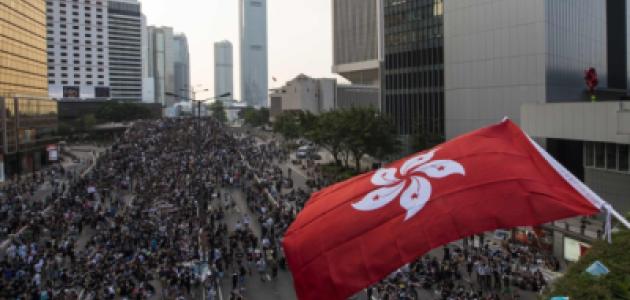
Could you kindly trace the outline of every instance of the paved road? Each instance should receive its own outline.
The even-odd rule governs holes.
[[[287,271],[280,270],[277,279],[270,282],[262,282],[256,272],[246,278],[245,285],[245,295],[246,299],[277,300],[292,300],[297,299],[294,292],[292,279],[290,273]],[[259,224],[255,221],[257,218],[248,208],[246,202],[245,195],[239,188],[232,188],[222,191],[229,192],[236,203],[237,209],[226,215],[226,223],[230,231],[234,230],[236,222],[245,215],[248,215],[252,221],[250,225],[257,236],[261,237],[261,229]],[[223,299],[230,299],[231,287],[231,275],[234,269],[228,269],[225,273],[222,283]]]

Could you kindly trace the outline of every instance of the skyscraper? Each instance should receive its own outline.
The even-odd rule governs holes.
[[[407,1],[385,1],[384,8],[384,46],[385,54],[384,87],[382,108],[383,112],[392,117],[400,135],[411,135],[421,130],[425,133],[435,136],[444,136],[444,75],[443,0],[409,0]]]
[[[1,27],[3,32],[0,36],[0,96],[13,96],[17,95],[40,96],[47,96],[46,35],[46,3],[42,0],[25,0],[23,1],[3,1],[0,5],[0,19],[2,23]]]
[[[267,27],[267,0],[240,0],[239,10],[241,67],[241,99],[251,106],[260,107],[268,107],[268,60]]]
[[[167,106],[171,105],[177,101],[176,97],[169,95],[176,93],[175,88],[173,37],[173,29],[169,27],[159,27],[149,26],[148,29],[149,44],[147,44],[150,59],[149,64],[151,65],[150,70],[150,75],[154,80],[154,88],[155,102]]]
[[[0,112],[0,183],[8,176],[38,170],[49,161],[45,146],[57,142],[57,102],[45,98],[49,92],[47,88],[46,43],[47,34],[46,5],[45,0],[22,0],[18,1],[0,1]]]
[[[57,0],[47,2],[48,73],[49,93],[50,97],[60,99],[110,98],[109,58],[108,21],[108,1],[83,1]]]
[[[379,80],[378,21],[378,2],[373,0],[368,1],[364,0],[332,0],[333,36],[333,72],[342,76],[354,84],[374,85],[378,85]]]
[[[111,93],[111,99],[115,100],[134,101],[140,101],[142,98],[142,52],[141,48],[142,42],[142,20],[140,3],[136,0],[109,0],[108,12],[109,60],[109,69]]]
[[[189,55],[189,51],[187,39],[184,34],[175,34],[173,38],[174,62],[175,94],[179,95],[180,100],[185,100],[190,99],[191,95],[190,76]]]
[[[228,93],[232,96],[227,97],[227,99],[233,99],[233,49],[232,45],[228,40],[214,43],[214,95],[217,96]]]

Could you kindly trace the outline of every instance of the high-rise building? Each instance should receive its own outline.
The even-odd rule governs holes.
[[[57,99],[110,98],[109,56],[108,17],[108,1],[91,1],[47,0],[47,7],[48,71],[48,80],[49,96]]]
[[[228,40],[214,43],[214,95],[217,96],[223,95],[228,93],[231,95],[226,99],[233,99],[233,49],[232,45]]]
[[[184,100],[190,99],[191,95],[190,76],[189,55],[189,51],[187,39],[184,34],[175,34],[173,38],[174,62],[175,94],[179,95],[179,99]]]
[[[108,22],[109,58],[110,95],[112,100],[135,101],[141,101],[142,96],[142,19],[140,3],[136,0],[109,0],[108,5]]]
[[[426,133],[436,136],[444,136],[444,77],[443,66],[444,62],[443,33],[443,0],[409,0],[407,1],[384,1],[383,7],[384,19],[384,52],[385,57],[382,107],[382,111],[391,117],[398,130],[399,134],[408,136],[421,130]]]
[[[628,61],[630,8],[625,0],[592,1],[588,0],[558,1],[554,0],[520,1],[491,0],[487,1],[445,0],[444,6],[445,132],[449,139],[498,121],[506,116],[519,123],[524,130],[573,174],[619,211],[627,211],[630,207],[627,196],[630,192],[630,104],[628,100],[630,73]],[[580,220],[548,223],[543,228],[552,230],[551,240],[555,255],[573,261],[580,255],[566,255],[579,252],[576,240],[590,245],[597,237],[596,220],[592,220],[595,230],[580,230]],[[584,70],[595,67],[599,78],[599,85],[595,91],[596,101],[592,101],[584,80]]]
[[[0,72],[0,182],[4,181],[6,177],[39,169],[49,161],[46,149],[48,145],[54,146],[57,126],[57,103],[47,98],[47,54],[46,50],[47,40],[46,2],[42,0],[23,0],[19,1],[0,1],[0,10]]]
[[[149,29],[146,23],[146,16],[142,14],[141,19],[141,27],[142,49],[141,51],[142,55],[142,101],[146,103],[155,103],[155,95],[154,91],[155,87],[155,82],[153,76],[153,60],[153,36],[149,33]]]
[[[154,70],[156,102],[162,103],[165,106],[169,106],[177,101],[176,97],[172,96],[171,94],[176,93],[175,88],[174,72],[173,29],[168,27],[160,27],[158,28],[153,28],[154,38],[153,37],[154,47]]]
[[[46,36],[46,3],[41,0],[26,0],[24,1],[1,1],[0,6],[0,17],[2,32],[0,36],[0,96],[12,96],[19,95],[38,96],[42,97],[47,95]]]
[[[146,47],[146,55],[147,65],[144,70],[145,75],[144,79],[146,86],[143,91],[145,100],[143,101],[161,103],[164,107],[171,106],[177,102],[189,100],[191,92],[190,85],[190,74],[188,45],[185,35],[181,34],[174,34],[172,28],[168,27],[161,27],[147,26],[144,47]],[[153,100],[147,99],[153,94]]]
[[[365,0],[332,0],[333,36],[333,64],[332,71],[342,76],[354,84],[369,85],[377,86],[379,83],[379,44],[378,40],[379,34],[379,6],[378,1],[373,0],[369,1]]]
[[[608,50],[625,48],[625,25],[607,27],[607,23],[615,19],[607,17],[607,8],[616,3],[625,3],[625,0],[601,1],[578,0],[569,2],[552,0],[530,1],[508,1],[492,0],[479,3],[463,0],[445,0],[445,51],[446,137],[451,138],[472,130],[498,121],[506,116],[520,123],[520,111],[523,104],[532,103],[576,101],[589,97],[585,92],[584,70],[593,66],[599,75],[600,88],[608,88],[609,68],[619,66],[623,75],[627,69],[625,50],[621,50],[622,55],[614,56],[614,64],[608,64],[607,57]],[[618,39],[607,39],[607,33],[621,33],[621,45],[606,45]],[[625,22],[626,11],[623,7],[621,20]],[[621,75],[621,83],[627,82],[627,77]]]
[[[267,15],[267,0],[239,0],[239,9],[241,68],[241,99],[251,106],[260,107],[268,107],[268,58]]]

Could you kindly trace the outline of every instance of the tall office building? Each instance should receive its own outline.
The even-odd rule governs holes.
[[[47,5],[48,73],[48,80],[49,96],[57,99],[110,98],[109,58],[108,17],[108,2],[99,0],[92,1],[48,0]]]
[[[443,0],[410,0],[406,1],[384,1],[384,51],[385,57],[382,111],[392,117],[400,135],[410,135],[420,130],[439,136],[444,136],[444,111],[443,32]]]
[[[608,88],[609,67],[620,67],[623,75],[627,69],[626,54],[623,45],[606,45],[614,41],[627,41],[625,25],[607,26],[607,22],[615,19],[607,17],[607,7],[616,3],[625,3],[625,0],[602,1],[578,0],[574,1],[543,0],[539,1],[507,1],[493,0],[480,3],[463,0],[445,0],[445,74],[446,96],[446,137],[451,138],[463,133],[498,121],[507,116],[519,123],[522,104],[533,103],[575,101],[586,98],[583,70],[592,67],[596,68],[601,88]],[[622,39],[607,39],[607,33],[619,33]],[[607,52],[614,49],[621,50],[621,55],[611,56]],[[623,7],[619,12],[623,14],[620,19],[625,22],[626,11]],[[607,57],[614,58],[614,64],[608,64]],[[627,82],[627,78],[621,75],[621,83]]]
[[[175,94],[177,94],[181,100],[187,100],[191,98],[191,92],[190,80],[189,51],[187,39],[184,34],[176,34],[173,38],[174,62]]]
[[[268,71],[267,16],[267,0],[239,0],[239,9],[241,69],[241,99],[251,106],[260,107],[268,107]]]
[[[226,99],[232,99],[234,94],[233,91],[233,49],[232,45],[228,40],[214,43],[214,95],[217,96],[228,93],[231,95]]]
[[[168,27],[161,27],[147,26],[144,47],[146,47],[146,54],[147,65],[144,70],[145,75],[144,80],[147,86],[144,88],[145,102],[150,102],[161,103],[164,107],[171,106],[177,102],[189,100],[191,91],[190,86],[190,74],[188,44],[184,34],[174,34],[172,28]],[[154,100],[147,99],[152,93]]]
[[[39,169],[49,161],[46,152],[47,145],[56,143],[57,115],[57,102],[47,99],[48,91],[47,87],[46,44],[46,2],[42,0],[23,0],[19,1],[0,1],[0,26],[2,33],[0,37],[0,182],[4,181],[6,177]]]
[[[110,85],[111,91],[110,95],[112,100],[135,101],[141,101],[142,95],[142,20],[140,3],[136,0],[109,0],[108,7],[108,15],[109,65]]]
[[[153,36],[149,34],[149,29],[147,25],[146,17],[143,13],[141,16],[141,27],[142,49],[141,51],[142,55],[142,102],[149,103],[155,103],[155,94],[154,92],[155,84],[153,76]]]
[[[588,0],[559,1],[553,0],[521,1],[491,0],[487,1],[447,0],[444,5],[445,97],[446,137],[451,138],[501,120],[505,115],[519,123],[525,131],[571,172],[619,211],[628,211],[630,207],[627,197],[630,192],[630,104],[626,99],[629,91],[630,70],[628,62],[630,8],[625,0],[592,1]],[[578,226],[562,221],[544,225],[553,232],[545,235],[551,238],[555,255],[571,261],[579,257],[578,242],[589,244],[598,237],[594,231],[589,235]],[[584,69],[596,68],[599,78],[599,85],[595,93],[598,101],[593,102],[584,82]]]
[[[0,6],[0,26],[3,32],[0,36],[0,96],[13,96],[17,95],[42,96],[47,96],[46,35],[46,3],[41,0],[27,0],[23,1],[1,1]]]
[[[379,44],[378,40],[379,34],[379,8],[378,1],[373,0],[369,1],[363,0],[332,0],[333,36],[333,64],[332,71],[342,76],[354,84],[371,85],[376,87],[379,83]]]

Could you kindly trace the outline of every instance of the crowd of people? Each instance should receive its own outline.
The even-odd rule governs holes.
[[[28,233],[9,239],[0,255],[0,299],[146,299],[156,295],[168,299],[216,299],[224,280],[229,282],[230,299],[244,299],[248,280],[275,281],[280,272],[288,272],[280,245],[284,233],[309,198],[312,187],[294,186],[291,174],[283,169],[291,155],[275,141],[263,141],[246,134],[233,132],[211,119],[169,119],[136,122],[101,155],[90,172],[74,181],[54,181],[70,175],[59,166],[28,181],[5,186],[0,204],[1,223],[8,233],[28,224]],[[366,290],[370,299],[412,299],[425,290],[442,299],[484,299],[488,297],[513,294],[513,287],[535,291],[544,287],[539,253],[509,244],[497,249],[488,246],[454,248],[445,252],[442,259],[426,256],[396,272],[382,282]],[[35,189],[45,181],[56,182],[52,194],[44,201],[30,201]],[[248,211],[240,209],[233,198],[235,189],[243,194]],[[314,176],[319,188],[329,183],[325,179]]]

